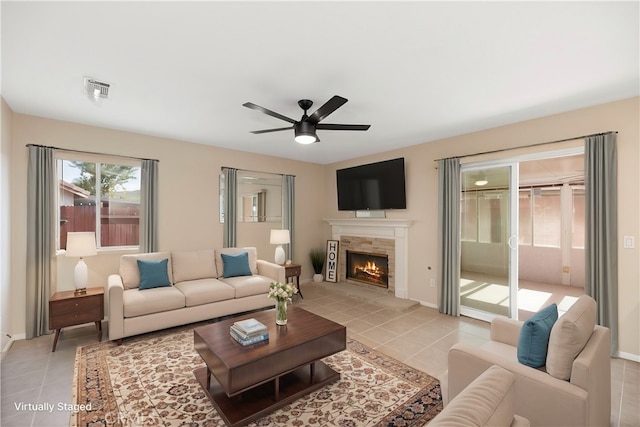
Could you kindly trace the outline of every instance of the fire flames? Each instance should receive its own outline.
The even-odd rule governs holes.
[[[377,266],[375,262],[368,261],[363,265],[355,266],[355,271],[363,273],[369,276],[374,276],[372,277],[379,278],[383,274],[383,270]]]

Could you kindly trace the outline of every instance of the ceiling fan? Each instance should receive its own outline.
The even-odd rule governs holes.
[[[318,123],[346,103],[348,99],[335,95],[312,114],[308,116],[307,111],[313,104],[312,100],[305,99],[299,100],[298,104],[304,111],[302,118],[298,121],[257,105],[250,102],[244,103],[243,106],[259,111],[263,113],[283,120],[292,124],[292,126],[265,130],[253,131],[250,133],[259,134],[294,129],[296,143],[305,144],[310,144],[320,141],[315,130],[334,130],[365,131],[369,129],[370,125],[336,124],[332,124]]]

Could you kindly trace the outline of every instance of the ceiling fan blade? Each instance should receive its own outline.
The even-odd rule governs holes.
[[[278,128],[263,130],[253,131],[249,132],[255,134],[260,134],[274,132],[280,131],[293,129],[293,127],[285,127],[283,128]]]
[[[275,117],[293,124],[293,123],[297,122],[295,120],[275,112],[265,108],[257,105],[250,102],[247,102],[242,105],[248,108],[256,110],[268,115]]]
[[[370,125],[345,124],[323,124],[321,123],[316,125],[316,129],[329,130],[344,130],[361,131],[365,131],[369,129]]]
[[[328,101],[315,111],[306,121],[316,124],[332,113],[337,109],[346,103],[348,100],[345,98],[335,95]]]

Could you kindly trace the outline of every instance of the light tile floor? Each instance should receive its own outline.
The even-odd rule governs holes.
[[[489,324],[465,317],[455,318],[439,314],[437,310],[418,305],[407,306],[406,301],[399,301],[377,292],[351,292],[337,291],[336,284],[306,283],[302,285],[305,299],[295,297],[294,304],[331,319],[347,326],[348,334],[363,343],[440,379],[446,368],[446,353],[453,343],[462,341],[479,346],[489,338]],[[1,406],[0,423],[3,427],[14,426],[69,426],[69,412],[58,408],[58,404],[70,404],[75,351],[78,346],[96,343],[96,333],[93,324],[64,330],[55,353],[51,353],[52,335],[16,342],[2,359],[0,383]],[[612,359],[612,426],[640,426],[640,364],[620,359]],[[21,409],[15,405],[20,403],[36,405],[48,403],[54,405],[53,411]],[[104,324],[105,336],[109,335]]]

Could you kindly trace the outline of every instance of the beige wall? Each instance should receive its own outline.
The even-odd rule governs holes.
[[[11,227],[11,205],[10,201],[11,187],[11,171],[13,119],[13,113],[4,100],[0,98],[0,195],[0,302],[0,349],[4,351],[9,342],[8,334],[14,333],[12,320],[11,299],[10,260],[11,248],[9,239]]]
[[[323,211],[324,189],[324,168],[318,165],[148,136],[24,115],[14,114],[13,155],[12,234],[11,250],[15,257],[12,263],[11,280],[13,293],[13,307],[25,307],[26,199],[26,170],[28,154],[25,144],[39,144],[61,148],[159,159],[159,250],[184,250],[222,246],[222,226],[219,222],[218,194],[219,190],[218,177],[222,166],[251,170],[296,175],[296,251],[293,260],[303,265],[303,279],[312,277],[312,269],[307,255],[312,246],[322,245],[323,238],[318,212]],[[239,223],[238,246],[258,246],[260,258],[272,260],[275,248],[269,241],[269,228],[281,228],[275,224],[259,225]],[[89,282],[98,286],[105,286],[108,274],[117,272],[120,252],[103,251],[99,255],[85,259],[89,269]],[[72,281],[74,261],[61,256],[58,260],[58,290],[73,289]],[[13,310],[13,331],[19,335],[25,332],[24,310]]]
[[[620,350],[625,356],[640,360],[640,336],[637,329],[640,322],[640,257],[638,249],[622,249],[622,235],[635,236],[637,243],[640,229],[640,173],[639,124],[640,118],[639,97],[621,101],[486,130],[338,163],[327,166],[325,175],[326,198],[325,202],[328,207],[325,218],[353,217],[353,213],[337,211],[335,175],[335,169],[404,156],[406,165],[407,210],[387,211],[387,217],[413,220],[409,241],[409,297],[431,306],[437,306],[437,288],[429,288],[429,279],[438,277],[437,218],[438,197],[437,184],[437,171],[434,167],[434,161],[441,158],[468,155],[491,150],[516,147],[576,137],[589,134],[610,131],[618,131],[618,175],[619,207],[618,211],[619,251],[619,304]],[[526,150],[518,150],[516,153],[550,151],[555,147],[544,146]],[[331,237],[329,226],[324,225],[325,238]],[[516,150],[492,156],[515,155]],[[575,146],[575,143],[565,143],[559,147]]]
[[[27,144],[32,143],[73,149],[159,159],[159,243],[161,251],[221,246],[222,228],[218,221],[218,176],[221,165],[243,169],[296,175],[296,250],[294,261],[303,263],[303,279],[309,279],[312,273],[307,254],[312,247],[323,246],[330,233],[326,218],[353,217],[351,213],[337,212],[335,188],[335,169],[397,157],[406,157],[408,209],[388,212],[388,217],[411,219],[409,273],[409,297],[431,306],[437,306],[437,287],[429,288],[429,278],[437,279],[437,174],[433,160],[446,157],[470,154],[488,150],[521,146],[611,130],[618,130],[619,176],[619,242],[623,235],[635,236],[639,245],[640,201],[639,98],[635,98],[423,144],[326,166],[288,160],[106,129],[16,114],[12,116],[13,132],[12,158],[11,235],[11,275],[12,307],[24,307],[26,212],[26,184]],[[623,249],[620,242],[619,259],[619,277],[620,349],[623,355],[640,360],[640,339],[638,335],[640,292],[640,258],[638,249]],[[274,247],[268,244],[268,226],[250,224],[238,232],[238,245],[256,245],[262,258],[272,259]],[[90,281],[104,286],[108,274],[117,271],[119,253],[105,252],[87,259]],[[60,289],[71,289],[72,261],[62,258],[59,262]],[[24,334],[25,323],[23,310],[14,310],[11,317],[13,333]],[[3,127],[3,157],[5,148]]]

